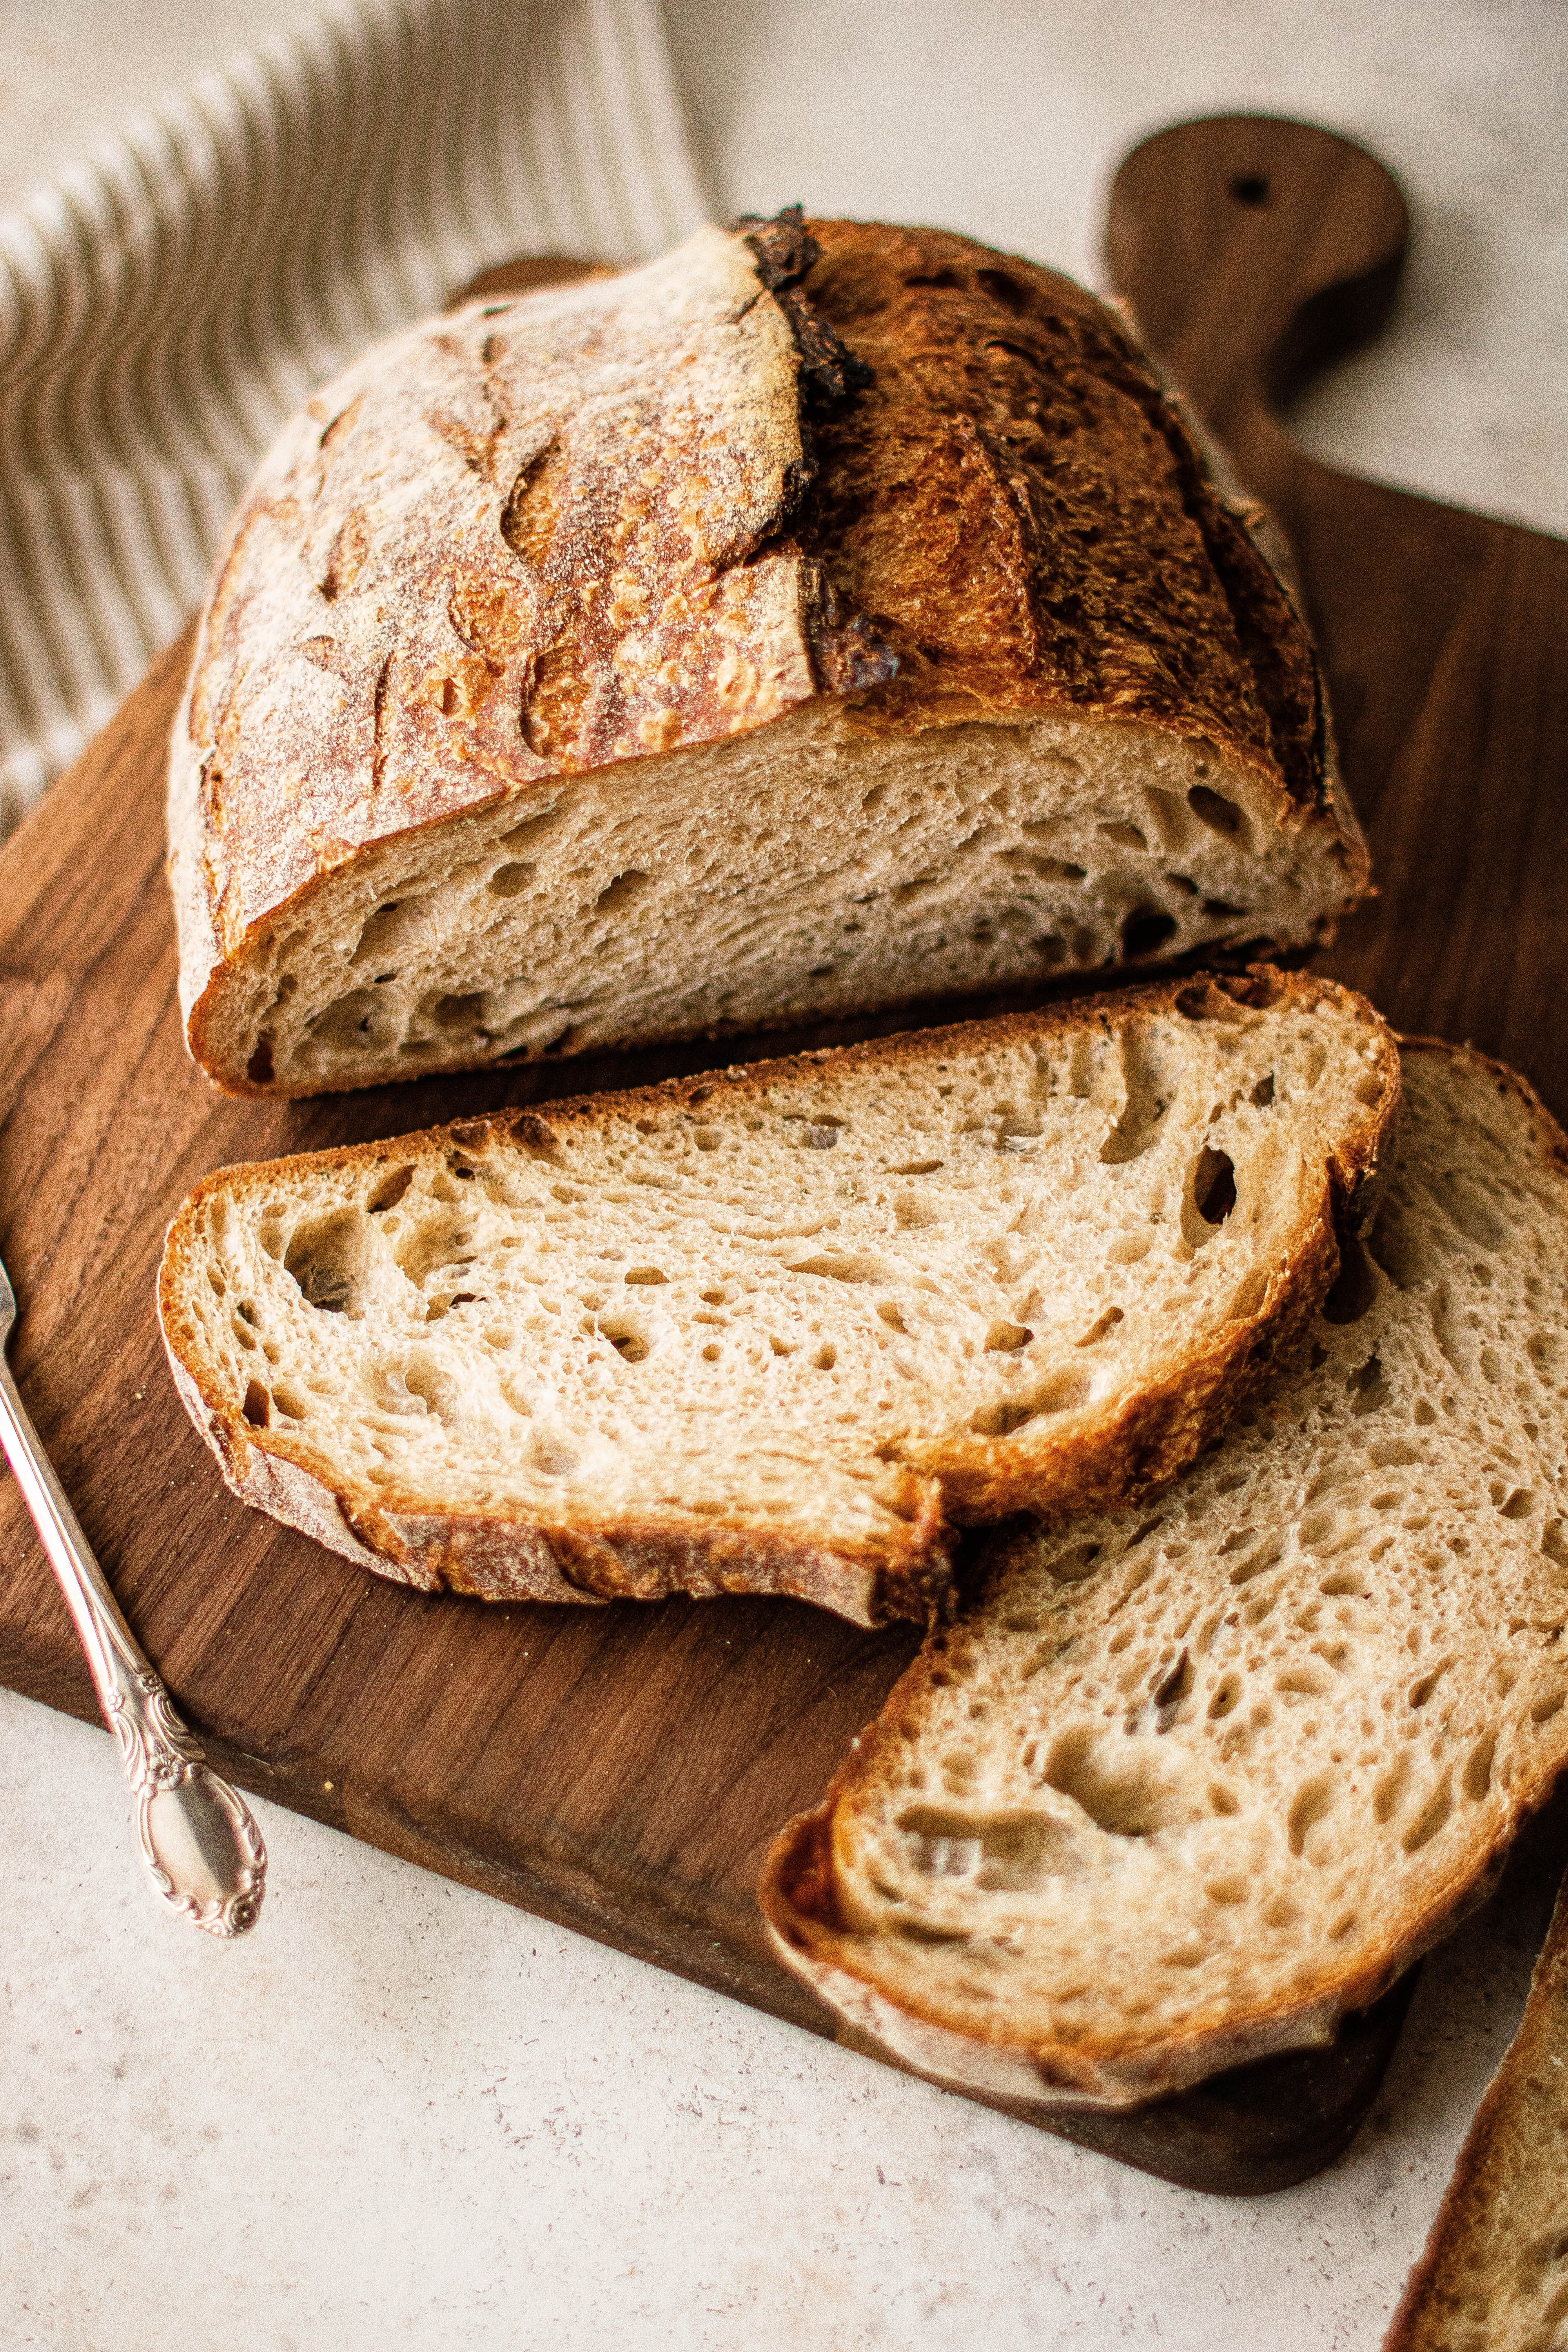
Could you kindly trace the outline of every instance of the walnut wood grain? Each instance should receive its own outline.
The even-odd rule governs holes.
[[[1469,1041],[1525,1071],[1560,1118],[1568,1113],[1568,903],[1559,877],[1568,806],[1568,542],[1339,472],[1302,454],[1287,432],[1289,401],[1313,371],[1376,334],[1393,302],[1409,228],[1405,202],[1387,172],[1359,147],[1309,125],[1239,116],[1185,124],[1154,136],[1125,160],[1112,185],[1107,238],[1110,270],[1153,346],[1289,535],[1324,660],[1347,782],[1371,842],[1379,898],[1351,919],[1317,966],[1366,991],[1398,1028]]]
[[[384,1135],[464,1112],[743,1059],[747,1041],[497,1071],[295,1104],[222,1100],[182,1051],[160,814],[165,740],[190,648],[186,635],[0,856],[0,1244],[23,1305],[14,1359],[31,1410],[125,1609],[221,1768],[250,1789],[820,2032],[826,2015],[767,1955],[752,1894],[764,1850],[785,1817],[816,1800],[853,1733],[875,1712],[914,1647],[910,1631],[868,1634],[787,1601],[497,1609],[383,1584],[234,1503],[179,1406],[161,1357],[153,1277],[165,1222],[195,1180],[219,1163]],[[1288,123],[1225,121],[1165,132],[1128,159],[1112,192],[1110,253],[1156,344],[1290,529],[1329,662],[1348,774],[1373,831],[1384,896],[1326,960],[1408,1027],[1469,1036],[1524,1066],[1560,1113],[1568,1104],[1559,988],[1567,918],[1553,871],[1568,768],[1567,548],[1554,541],[1334,474],[1295,451],[1275,413],[1305,368],[1373,329],[1388,301],[1404,247],[1405,208],[1380,166],[1329,135]],[[1246,2191],[1305,2178],[1342,2148],[1372,2100],[1404,2008],[1402,1988],[1331,2052],[1266,2063],[1132,2116],[1063,2118],[1068,2135],[1195,2187]],[[0,1680],[91,1720],[94,1697],[63,1606],[10,1484],[0,1489]]]

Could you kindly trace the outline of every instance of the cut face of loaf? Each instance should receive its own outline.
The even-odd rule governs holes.
[[[1244,980],[1176,983],[1104,1001],[474,1121],[392,1142],[219,1172],[199,1187],[172,1225],[160,1283],[162,1325],[181,1392],[239,1495],[385,1575],[501,1598],[577,1599],[747,1590],[796,1593],[863,1622],[930,1613],[949,1597],[951,1523],[1002,1516],[1032,1498],[1113,1497],[1169,1477],[1218,1426],[1275,1350],[1289,1345],[1335,1275],[1339,1233],[1362,1215],[1398,1097],[1396,1052],[1365,1003],[1330,983],[1262,971]]]
[[[763,1898],[779,1952],[844,2015],[909,2064],[951,2085],[1028,2100],[1136,2104],[1268,2052],[1330,2041],[1342,2014],[1369,2005],[1474,1900],[1525,1811],[1545,1796],[1568,1751],[1568,1151],[1524,1083],[1471,1053],[1418,1045],[1406,1049],[1401,1139],[1379,1218],[1325,1301],[1306,1368],[1236,1421],[1225,1441],[1150,1507],[1062,1517],[998,1541],[977,1598],[953,1630],[935,1634],[841,1772],[824,1808],[793,1824],[771,1856]]]
[[[309,404],[269,452],[222,549],[170,758],[170,858],[190,1046],[227,1091],[300,1095],[493,1061],[818,1019],[1246,942],[1310,945],[1365,887],[1365,849],[1337,790],[1312,647],[1247,507],[1216,484],[1177,408],[1110,310],[1063,278],[938,233],[784,220],[742,234],[710,229],[643,270],[464,309],[383,344]]]
[[[1568,1888],[1565,1884],[1535,1973],[1524,2018],[1468,2134],[1447,2196],[1386,2337],[1383,2352],[1555,2352],[1568,2320],[1568,2190],[1563,2153],[1568,2145]]]

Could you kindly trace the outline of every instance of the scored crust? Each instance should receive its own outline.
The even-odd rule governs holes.
[[[1306,1940],[1305,1931],[1289,1928],[1289,1906],[1307,1899],[1297,1885],[1271,1874],[1287,1867],[1282,1846],[1271,1848],[1273,1781],[1259,1768],[1258,1796],[1245,1789],[1239,1811],[1234,1790],[1215,1805],[1218,1826],[1173,1799],[1168,1817],[1144,1798],[1144,1811],[1115,1793],[1118,1773],[1152,1772],[1162,1734],[1182,1734],[1160,1758],[1169,1789],[1201,1786],[1231,1735],[1229,1709],[1240,1727],[1246,1673],[1232,1687],[1231,1651],[1223,1675],[1207,1663],[1208,1613],[1238,1607],[1233,1588],[1247,1592],[1248,1628],[1283,1608],[1278,1641],[1287,1644],[1267,1654],[1288,1664],[1270,1685],[1272,1671],[1253,1677],[1268,1695],[1256,1736],[1245,1728],[1234,1736],[1268,1744],[1268,1726],[1284,1705],[1329,1709],[1344,1661],[1321,1663],[1342,1642],[1347,1658],[1372,1639],[1352,1597],[1349,1640],[1322,1623],[1324,1593],[1356,1595],[1365,1589],[1354,1511],[1347,1513],[1346,1529],[1329,1524],[1337,1507],[1326,1498],[1293,1581],[1288,1546],[1292,1510],[1306,1528],[1309,1503],[1347,1489],[1340,1475],[1350,1450],[1343,1423],[1340,1450],[1331,1461],[1305,1450],[1300,1475],[1312,1472],[1304,1504],[1279,1498],[1258,1483],[1299,1425],[1316,1428],[1311,1391],[1318,1359],[1335,1382],[1365,1346],[1373,1351],[1352,1381],[1351,1428],[1377,1432],[1381,1423],[1360,1417],[1400,1402],[1385,1386],[1379,1351],[1392,1358],[1394,1323],[1373,1320],[1370,1339],[1354,1336],[1379,1293],[1342,1300],[1321,1326],[1313,1369],[1279,1384],[1257,1414],[1258,1438],[1246,1426],[1165,1492],[1158,1517],[1132,1532],[1130,1511],[1114,1527],[1105,1520],[1048,1523],[1047,1535],[1002,1539],[991,1555],[990,1572],[953,1633],[936,1632],[888,1699],[875,1722],[853,1744],[821,1804],[790,1822],[769,1854],[758,1896],[776,1951],[858,2032],[944,2086],[1038,2105],[1133,2106],[1176,2091],[1231,2065],[1331,2040],[1344,2016],[1373,2003],[1470,1908],[1489,1894],[1502,1858],[1522,1819],[1548,1795],[1564,1757],[1563,1674],[1552,1666],[1552,1646],[1561,1633],[1563,1570],[1568,1552],[1563,1524],[1533,1488],[1525,1459],[1510,1452],[1510,1428],[1489,1418],[1507,1370],[1485,1362],[1491,1340],[1464,1339],[1466,1311],[1452,1282],[1469,1254],[1485,1257],[1489,1218],[1447,1166],[1445,1126],[1432,1128],[1437,1192],[1445,1193],[1435,1215],[1447,1222],[1452,1269],[1429,1280],[1406,1244],[1398,1218],[1386,1235],[1379,1226],[1369,1245],[1374,1263],[1381,1250],[1394,1270],[1382,1276],[1396,1293],[1426,1282],[1434,1352],[1443,1379],[1457,1378],[1453,1359],[1477,1348],[1482,1367],[1476,1411],[1487,1441],[1475,1441],[1475,1472],[1450,1493],[1436,1466],[1409,1504],[1413,1528],[1430,1528],[1451,1501],[1460,1513],[1489,1508],[1497,1515],[1499,1543],[1510,1545],[1507,1622],[1496,1634],[1497,1693],[1487,1701],[1492,1649],[1429,1659],[1414,1645],[1405,1660],[1408,1690],[1392,1681],[1346,1684],[1363,1694],[1363,1734],[1385,1724],[1392,1754],[1368,1803],[1367,1837],[1398,1840],[1397,1862],[1412,1858],[1409,1901],[1385,1903],[1370,1921],[1356,1916],[1354,1893],[1343,1921]],[[883,1819],[889,1803],[910,1810],[907,1759],[922,1754],[934,1766],[942,1742],[952,1738],[949,1688],[972,1696],[972,1714],[995,1713],[999,1758],[1012,1737],[1031,1733],[1024,1756],[1037,1754],[1043,1780],[1030,1780],[1034,1812],[1005,1771],[973,1799],[972,1811],[991,1811],[1017,1844],[1020,1824],[1044,1836],[1046,1817],[1063,1843],[1058,1862],[1047,1862],[1041,1923],[1053,1906],[1065,1923],[1073,1913],[1077,1874],[1149,1854],[1166,1864],[1170,1893],[1192,1905],[1169,1913],[1153,1911],[1152,1880],[1140,1879],[1138,1924],[1125,1926],[1118,1947],[1118,1979],[1147,1997],[1143,2006],[1092,2006],[1091,2020],[1059,2036],[1051,2026],[1052,1999],[1040,1994],[1037,1974],[1023,1979],[1032,1989],[1027,2026],[1020,2001],[1008,2006],[1005,1966],[999,1964],[988,2002],[931,1957],[963,1934],[952,1906],[970,1901],[971,1879],[954,1860],[955,1889],[948,1908],[911,1909],[910,1937],[900,1948],[898,1906],[907,1900],[901,1882],[889,1876]],[[1568,1213],[1568,1144],[1539,1098],[1518,1075],[1471,1051],[1428,1040],[1405,1040],[1405,1057],[1436,1071],[1435,1118],[1451,1121],[1456,1148],[1485,1095],[1510,1106],[1504,1140],[1490,1141],[1491,1163],[1501,1171],[1512,1156],[1517,1181],[1541,1187],[1540,1215],[1548,1225]],[[1306,1772],[1289,1808],[1290,1867],[1327,1887],[1340,1847],[1312,1843],[1318,1823],[1361,1803],[1375,1766],[1363,1756],[1336,1755],[1338,1780],[1310,1741],[1294,1765]],[[1260,1909],[1272,1886],[1285,1906],[1279,1933],[1300,1932],[1305,1937],[1274,1980],[1261,1962],[1257,1984],[1228,1943],[1215,1941],[1216,1974],[1188,1998],[1186,1971],[1204,1958],[1230,1907],[1254,1901]],[[962,1644],[969,1620],[992,1637],[994,1655],[1012,1633],[1034,1643],[1039,1682],[1017,1685],[1018,1722],[974,1664],[955,1664],[954,1643]],[[1100,1706],[1105,1628],[1127,1608],[1114,1656],[1125,1658],[1127,1737],[1110,1760],[1092,1744],[1068,1756],[1085,1716]],[[1383,1434],[1363,1439],[1388,1490],[1372,1502],[1366,1549],[1375,1560],[1395,1541],[1401,1472],[1421,1460],[1395,1420]],[[1543,1383],[1542,1414],[1568,1351],[1545,1294],[1561,1294],[1550,1255],[1543,1262],[1544,1283],[1521,1258],[1516,1286],[1544,1319],[1519,1375]],[[1047,1626],[1016,1574],[1037,1553],[1061,1555],[1060,1608]],[[941,1835],[958,1841],[966,1802],[962,1783],[930,1780],[931,1821],[919,1833],[936,1838],[944,1805],[956,1818]],[[1149,1595],[1150,1622],[1171,1634],[1157,1655],[1139,1650],[1132,1595]],[[1158,1549],[1159,1529],[1186,1539],[1178,1559],[1197,1544],[1210,1573],[1172,1566]],[[1450,1652],[1458,1638],[1435,1591],[1412,1619],[1413,1627],[1429,1618]],[[994,1915],[968,1923],[986,1947],[1008,1934],[1005,1898]],[[1449,1072],[1474,1090],[1456,1111],[1442,1094]],[[1418,1535],[1436,1546],[1414,1565],[1423,1579],[1436,1576],[1445,1544]],[[1431,1718],[1423,1714],[1446,1675],[1461,1696],[1442,1701]],[[1367,1675],[1394,1677],[1399,1667],[1375,1652]],[[1507,1704],[1510,1727],[1506,1739],[1487,1709]],[[1421,1307],[1390,1308],[1418,1332]],[[1417,1737],[1437,1743],[1412,1769]],[[1163,1626],[1161,1594],[1171,1593],[1173,1631]],[[1481,1264],[1480,1296],[1494,1295],[1490,1266]],[[843,1874],[841,1849],[856,1855],[853,1885]],[[1447,1709],[1468,1709],[1450,1741]],[[1054,1791],[1076,1795],[1081,1811],[1055,1801]],[[1474,1549],[1471,1524],[1451,1550]],[[1094,1823],[1092,1853],[1074,1842]],[[1324,1748],[1345,1741],[1345,1727],[1325,1736]],[[1030,1925],[1021,1913],[1019,1950],[1026,1948]],[[1086,1936],[1082,1919],[1072,1928],[1076,1954]],[[1390,1181],[1396,1198],[1404,1181],[1398,1161]],[[1222,1841],[1233,1833],[1227,1882]],[[1237,1908],[1234,1916],[1257,1927],[1251,1909]],[[1174,1843],[1143,1845],[1162,1829]],[[1415,1412],[1416,1435],[1436,1417]],[[1453,1817],[1455,1828],[1446,1843],[1439,1834]],[[1463,1586],[1454,1609],[1470,1606]],[[1005,1859],[995,1883],[1008,1886]],[[1281,1559],[1277,1589],[1268,1580]],[[1396,1579],[1408,1571],[1395,1564],[1387,1572]]]
[[[1074,1006],[898,1037],[625,1093],[550,1103],[540,1111],[504,1112],[388,1141],[217,1172],[195,1190],[172,1225],[160,1276],[160,1316],[172,1369],[186,1406],[241,1497],[367,1567],[428,1590],[444,1586],[493,1599],[584,1600],[748,1591],[791,1593],[866,1623],[939,1614],[950,1600],[953,1522],[994,1519],[1039,1492],[1063,1502],[1118,1499],[1168,1481],[1294,1345],[1339,1265],[1341,1242],[1370,1215],[1398,1101],[1397,1055],[1369,1007],[1334,983],[1261,967],[1248,977],[1167,982]],[[477,1167],[490,1150],[555,1158],[569,1174],[571,1137],[691,1110],[722,1087],[725,1117],[738,1118],[803,1077],[865,1085],[880,1073],[1025,1043],[1037,1054],[1058,1040],[1114,1039],[1130,1015],[1179,1015],[1181,1029],[1215,1018],[1226,1026],[1279,1007],[1306,1018],[1319,1006],[1349,1015],[1367,1031],[1352,1121],[1306,1179],[1278,1258],[1250,1276],[1254,1294],[1174,1368],[1142,1373],[1100,1399],[1002,1423],[1000,1437],[966,1428],[880,1450],[906,1498],[872,1530],[809,1540],[763,1516],[700,1528],[667,1521],[635,1499],[613,1513],[517,1517],[480,1507],[432,1508],[429,1497],[367,1483],[340,1462],[324,1473],[320,1449],[285,1427],[248,1422],[191,1305],[211,1255],[204,1219],[245,1194],[284,1197],[295,1179],[440,1161],[457,1150]]]
[[[1323,869],[1290,920],[1291,944],[1318,934],[1366,887],[1366,850],[1335,780],[1321,687],[1305,625],[1267,557],[1258,509],[1216,484],[1179,408],[1109,309],[1058,274],[938,231],[790,221],[704,231],[647,268],[508,300],[473,302],[380,345],[306,405],[270,450],[221,548],[170,756],[169,831],[188,1041],[199,1062],[229,1092],[301,1092],[363,1078],[277,1076],[258,1044],[252,999],[324,887],[375,847],[447,829],[459,863],[463,818],[511,806],[531,817],[548,780],[629,765],[655,803],[684,785],[667,755],[755,734],[815,707],[842,711],[852,742],[1052,716],[1210,745],[1221,772],[1247,775],[1279,835],[1318,842]],[[1236,908],[1220,908],[1208,936],[1258,939]],[[781,760],[817,758],[810,743],[780,734]],[[446,1040],[447,1063],[485,1058],[486,1050]]]

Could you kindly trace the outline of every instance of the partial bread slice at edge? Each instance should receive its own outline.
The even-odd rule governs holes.
[[[1568,1885],[1566,1879],[1558,1895],[1550,1932],[1536,1965],[1524,2017],[1477,2111],[1422,2256],[1414,2268],[1385,2338],[1384,2352],[1541,2352],[1563,2340],[1561,2331],[1568,2315]]]
[[[240,1496],[385,1575],[500,1599],[653,1598],[671,1591],[793,1592],[863,1622],[929,1614],[948,1600],[952,1522],[1000,1517],[1031,1497],[1117,1499],[1173,1475],[1303,1328],[1339,1265],[1339,1234],[1367,1213],[1398,1094],[1398,1055],[1372,1008],[1331,982],[1261,970],[1244,979],[1202,980],[484,1119],[374,1145],[216,1173],[171,1226],[159,1309],[180,1392]]]
[[[779,1956],[863,2036],[945,2085],[1041,2105],[1135,2105],[1251,2058],[1326,2042],[1482,1896],[1520,1821],[1546,1796],[1568,1747],[1568,1145],[1528,1086],[1480,1055],[1425,1042],[1407,1046],[1402,1139],[1367,1251],[1352,1255],[1314,1331],[1313,1361],[1234,1423],[1226,1439],[1150,1506],[1050,1520],[993,1543],[980,1589],[953,1628],[934,1633],[837,1774],[823,1805],[789,1825],[770,1854],[759,1897]]]

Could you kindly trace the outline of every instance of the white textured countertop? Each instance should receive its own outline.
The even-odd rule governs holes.
[[[778,2346],[780,2352],[1134,2345],[1215,2352],[1371,2350],[1429,2222],[1474,2103],[1517,2018],[1565,1824],[1536,1834],[1533,1867],[1428,1964],[1383,2096],[1351,2154],[1320,2179],[1274,2199],[1228,2202],[1173,2190],[271,1808],[260,1808],[273,1867],[262,1926],[235,1948],[213,1947],[162,1916],[143,1889],[108,1738],[0,1693],[0,2351],[143,2352],[236,2342],[255,2352]],[[940,220],[1091,274],[1104,183],[1123,148],[1162,121],[1218,110],[1301,113],[1363,138],[1400,172],[1418,211],[1409,288],[1389,336],[1312,396],[1302,436],[1335,461],[1554,530],[1568,530],[1568,191],[1561,167],[1568,16],[1556,0],[1386,0],[1377,12],[1323,0],[1060,5],[922,0],[665,0],[676,64],[719,209],[767,208],[799,195],[816,209]],[[5,0],[0,6],[0,202],[9,201],[174,82],[303,11],[249,0]]]

